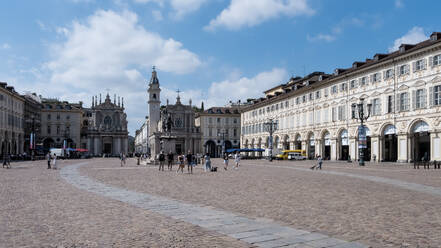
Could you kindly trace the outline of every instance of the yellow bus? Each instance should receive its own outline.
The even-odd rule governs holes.
[[[281,154],[276,155],[276,159],[280,160],[295,159],[306,159],[306,152],[307,151],[298,149],[299,150],[284,150],[279,153]]]

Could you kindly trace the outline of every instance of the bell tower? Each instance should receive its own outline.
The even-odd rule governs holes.
[[[161,105],[160,96],[160,91],[161,91],[158,78],[157,77],[157,73],[155,69],[155,66],[153,66],[152,71],[152,75],[149,84],[148,92],[149,96],[148,104],[149,106],[149,119],[150,123],[149,130],[149,136],[158,131],[158,125],[160,118],[160,103]]]

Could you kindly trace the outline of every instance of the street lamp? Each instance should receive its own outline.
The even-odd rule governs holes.
[[[267,122],[263,123],[264,127],[267,132],[269,132],[269,139],[268,144],[270,155],[269,161],[272,162],[273,140],[273,134],[278,128],[278,123],[277,119],[275,122],[273,119],[269,119]]]
[[[372,104],[367,104],[367,113],[365,116],[364,109],[364,99],[360,97],[360,102],[357,104],[353,103],[351,106],[352,110],[352,119],[356,119],[360,120],[360,125],[358,128],[358,137],[359,153],[360,157],[359,162],[360,167],[365,165],[364,160],[365,150],[367,147],[366,129],[365,128],[362,122],[367,121],[367,120],[370,116],[372,107]],[[356,110],[358,110],[358,116],[356,116]]]
[[[225,153],[225,136],[228,134],[225,132],[219,132],[217,135],[220,137],[222,137],[222,157]]]

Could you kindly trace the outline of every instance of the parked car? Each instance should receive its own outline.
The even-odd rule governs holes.
[[[292,153],[288,153],[288,160],[305,160],[306,158],[307,157],[301,154],[303,153],[297,152],[290,152]]]

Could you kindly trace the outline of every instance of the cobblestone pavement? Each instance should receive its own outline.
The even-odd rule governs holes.
[[[376,247],[441,247],[441,225],[440,196],[404,188],[393,185],[340,175],[325,174],[316,171],[304,170],[313,164],[309,161],[292,163],[283,161],[270,163],[266,161],[243,161],[239,170],[234,170],[230,167],[228,171],[221,170],[221,160],[213,160],[213,164],[219,166],[220,170],[216,173],[206,173],[198,166],[192,176],[186,173],[182,175],[175,172],[160,172],[153,166],[136,166],[134,160],[130,161],[127,167],[118,168],[118,161],[95,161],[93,166],[84,167],[80,170],[82,174],[105,183],[139,192],[159,195],[189,203],[201,204],[251,217],[271,219],[298,229],[320,233],[347,241],[355,241]],[[426,185],[430,185],[439,191],[436,178],[441,175],[440,170],[418,171],[406,165],[378,165],[370,164],[364,168],[339,162],[325,162],[325,171],[350,173],[356,175],[367,175],[398,180],[403,183],[412,183],[419,184],[428,178]],[[293,167],[299,168],[303,170],[287,169]],[[400,178],[400,174],[411,175]]]
[[[385,183],[373,182],[365,179],[306,170],[313,162],[292,162],[243,161],[239,170],[220,170],[216,173],[206,173],[198,166],[192,175],[173,172],[160,172],[154,166],[137,166],[134,160],[129,160],[126,167],[120,168],[117,159],[93,159],[80,169],[81,174],[105,184],[138,192],[156,195],[238,214],[252,218],[270,219],[293,228],[324,234],[338,239],[357,242],[377,247],[441,247],[441,197]],[[143,209],[75,188],[60,177],[59,171],[47,170],[43,161],[35,163],[29,162],[14,164],[11,170],[0,169],[0,247],[251,247],[249,244],[216,232]],[[370,164],[365,168],[340,162],[324,163],[324,171],[338,172],[387,178],[439,188],[440,170],[415,170],[407,165],[381,164]],[[60,167],[85,161],[60,161]],[[213,163],[221,168],[221,161],[213,159]],[[262,235],[261,240],[270,238]],[[322,246],[317,242],[316,247]]]
[[[19,247],[251,247],[246,243],[238,240],[203,228],[169,218],[113,200],[80,190],[65,182],[59,175],[59,170],[47,170],[44,161],[36,162],[12,163],[12,169],[0,169],[0,247],[4,248]],[[60,167],[79,161],[58,161]]]

